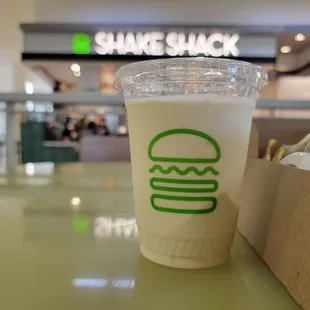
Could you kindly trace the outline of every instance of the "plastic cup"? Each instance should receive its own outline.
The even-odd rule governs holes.
[[[228,260],[236,226],[238,208],[236,196],[242,184],[247,153],[253,111],[259,91],[267,84],[267,75],[262,68],[245,62],[223,59],[195,58],[177,58],[140,62],[127,65],[117,71],[117,86],[123,90],[128,118],[130,141],[135,209],[142,255],[155,263],[178,268],[201,268],[215,266]]]

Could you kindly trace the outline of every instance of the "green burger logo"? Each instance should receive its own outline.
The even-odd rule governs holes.
[[[211,165],[217,163],[221,157],[221,150],[216,140],[210,136],[203,132],[195,130],[194,129],[174,129],[162,132],[155,136],[151,141],[148,148],[148,157],[155,164],[148,170],[151,174],[150,183],[153,193],[150,198],[151,205],[156,211],[189,214],[204,214],[212,212],[217,208],[217,200],[213,194],[219,189],[219,184],[216,178],[220,173]],[[197,158],[191,156],[192,151],[188,148],[195,145],[195,153],[199,150]],[[175,145],[175,149],[171,148],[171,144]],[[180,158],[175,155],[180,153]],[[187,143],[192,140],[193,143]]]

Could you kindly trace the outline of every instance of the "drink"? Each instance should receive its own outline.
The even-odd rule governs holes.
[[[142,253],[146,258],[163,265],[182,268],[197,268],[208,267],[225,262],[228,258],[235,230],[238,208],[235,204],[235,197],[242,183],[255,98],[245,98],[214,94],[197,94],[160,95],[140,98],[131,97],[126,102],[128,117],[136,214]]]
[[[173,247],[177,247],[181,257],[196,256],[195,265],[204,266],[209,261],[213,262],[216,255],[216,262],[225,262],[228,257],[227,244],[231,244],[235,229],[237,214],[237,208],[233,203],[233,199],[241,185],[246,158],[248,139],[251,124],[253,101],[244,99],[239,100],[238,104],[232,105],[232,98],[227,97],[227,103],[216,96],[200,96],[193,97],[189,96],[177,99],[172,97],[143,99],[136,101],[128,102],[127,107],[129,124],[134,190],[140,237],[146,242],[160,226],[158,237],[168,243],[165,237],[174,238],[167,250],[171,252]],[[221,159],[216,163],[199,163],[159,162],[153,161],[145,154],[153,137],[171,128],[190,129],[210,134],[217,142],[221,149]],[[205,141],[192,134],[182,133],[164,137],[153,148],[156,153],[157,157],[174,158],[205,158],[209,155],[212,159],[213,149],[205,145]],[[176,200],[182,197],[188,198],[213,198],[217,200],[215,205],[214,200],[204,201]],[[196,184],[169,183],[164,180],[195,181]],[[146,245],[141,252],[151,259],[152,254],[147,249],[153,245]],[[188,192],[170,191],[172,186],[181,189],[188,188],[194,192]],[[209,243],[215,239],[218,249],[211,252]],[[174,215],[168,221],[162,222],[162,216],[169,216],[168,212]],[[193,171],[185,172],[193,166],[203,175],[198,175]],[[203,170],[209,167],[213,167],[215,172],[211,170],[204,175]],[[202,225],[198,225],[197,220],[193,215],[200,212],[199,221]],[[165,199],[166,195],[177,198],[173,200]],[[152,196],[156,198],[151,201],[152,208],[148,207]],[[182,175],[175,169],[168,171],[173,167],[177,167]],[[223,122],[223,126],[215,126],[219,122]],[[221,203],[221,194],[226,202]],[[185,262],[182,258],[179,268]],[[163,187],[170,187],[167,192]],[[177,253],[170,252],[175,257]],[[193,262],[192,258],[186,264]],[[153,250],[161,252],[159,248]],[[200,182],[211,182],[206,184]]]

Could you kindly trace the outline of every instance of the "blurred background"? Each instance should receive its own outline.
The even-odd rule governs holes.
[[[114,87],[115,73],[120,66],[135,61],[165,57],[199,56],[222,57],[253,62],[268,70],[270,83],[262,95],[254,114],[254,120],[259,131],[260,155],[264,154],[269,138],[277,138],[280,144],[293,144],[310,131],[310,33],[308,14],[310,3],[300,0],[294,2],[274,0],[248,1],[235,0],[228,2],[204,1],[179,2],[159,0],[155,1],[95,0],[13,0],[4,5],[0,13],[2,26],[0,30],[0,67],[1,71],[0,96],[0,171],[4,172],[20,164],[47,163],[124,161],[130,161],[126,113],[122,97]]]

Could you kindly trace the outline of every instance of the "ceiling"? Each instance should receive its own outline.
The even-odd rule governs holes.
[[[29,67],[36,70],[41,70],[51,83],[53,85],[56,80],[61,82],[66,87],[77,89],[80,91],[91,91],[102,90],[102,81],[106,68],[113,67],[114,73],[121,66],[126,64],[126,62],[111,62],[104,61],[100,62],[82,61],[77,62],[81,69],[81,76],[79,77],[74,76],[71,66],[75,61],[25,61],[24,63]],[[305,40],[301,41],[296,41],[295,39],[296,33],[284,33],[277,35],[277,60],[276,64],[261,64],[266,71],[270,73],[269,76],[271,81],[276,80],[281,72],[286,75],[289,74],[294,74],[302,76],[310,76],[310,33],[303,33]],[[291,46],[291,52],[285,54],[281,52],[281,46]]]
[[[296,41],[295,39],[296,33],[282,33],[277,35],[277,46],[279,54],[280,52],[280,48],[283,46],[290,46],[293,52],[297,53],[298,52],[305,48],[310,47],[310,33],[303,33],[304,37],[305,35],[305,40],[303,41]]]
[[[277,48],[278,52],[277,59],[277,71],[287,74],[309,75],[310,57],[310,33],[304,33],[300,34],[305,37],[303,41],[296,41],[295,38],[297,34],[295,33],[287,33],[283,34],[277,34]],[[292,50],[285,53],[282,52],[284,51],[280,49],[284,47],[286,50],[288,46]]]
[[[37,61],[28,61],[24,63],[31,68],[37,70],[35,69],[39,69],[43,71],[46,76],[52,80],[58,80],[67,84],[74,85],[78,82],[78,78],[74,76],[72,70],[71,72],[70,67],[71,63],[59,62]]]
[[[100,79],[101,71],[104,71],[106,67],[112,67],[116,70],[127,62],[108,62],[91,62],[79,61],[78,64],[81,69],[81,77],[76,77],[71,69],[71,65],[77,62],[71,61],[24,61],[25,65],[35,70],[39,70],[45,74],[52,82],[57,80],[69,86],[82,86],[85,84],[100,83]]]
[[[78,63],[81,68],[81,77],[75,77],[70,68],[73,62],[69,61],[25,61],[26,65],[34,69],[39,69],[44,72],[45,75],[53,81],[58,80],[71,87],[77,87],[82,90],[85,89],[96,88],[102,76],[102,72],[106,66],[114,65],[115,70],[126,63],[124,62],[109,62],[105,61],[101,62],[81,61]],[[295,37],[297,33],[282,33],[277,35],[277,68],[278,72],[306,75],[309,75],[310,59],[310,33],[303,33],[304,37],[304,41],[296,41]],[[292,49],[289,53],[281,53],[281,47],[288,46]],[[271,71],[275,69],[266,67],[267,71]],[[309,49],[308,54],[305,52]]]
[[[91,62],[79,61],[78,64],[81,69],[81,77],[75,77],[71,69],[71,65],[77,62],[57,61],[25,61],[24,64],[34,70],[40,70],[51,81],[52,85],[56,80],[61,82],[66,86],[72,87],[76,87],[80,90],[94,90],[99,89],[101,77],[106,67],[111,67],[112,64],[116,71],[120,67],[126,64],[126,62]],[[260,64],[268,73],[274,70],[274,64]]]

